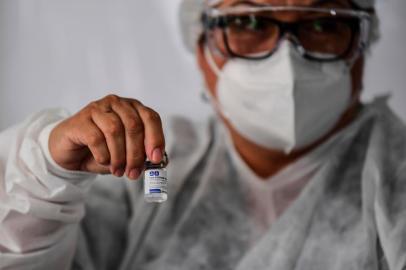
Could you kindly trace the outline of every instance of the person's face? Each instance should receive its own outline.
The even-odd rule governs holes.
[[[252,0],[249,2],[260,4],[270,4],[276,6],[303,6],[316,7],[331,8],[350,9],[351,5],[349,0],[295,0]],[[217,78],[208,64],[204,56],[203,45],[204,47],[204,40],[198,44],[197,53],[197,59],[205,79],[207,88],[216,99],[217,96],[216,90]],[[352,72],[353,95],[358,95],[358,91],[362,88],[361,83],[363,67],[363,61],[362,57],[359,57],[353,67]],[[301,19],[297,13],[293,12],[284,12],[277,15],[273,18],[283,22],[295,22]],[[217,7],[221,8],[230,6],[243,5],[247,1],[235,0],[225,0]],[[215,62],[220,69],[223,67],[228,60],[228,58],[217,54],[212,54]],[[246,44],[247,48],[252,48],[255,44]],[[224,49],[221,44],[218,46],[220,50]]]

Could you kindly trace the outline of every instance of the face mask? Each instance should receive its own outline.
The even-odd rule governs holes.
[[[344,61],[325,63],[309,61],[301,56],[293,47],[290,42],[285,41],[271,57],[258,61],[238,59],[230,59],[220,71],[215,63],[209,50],[205,47],[205,56],[210,66],[218,76],[217,87],[218,102],[211,98],[216,107],[238,132],[247,139],[263,147],[270,149],[281,150],[287,153],[304,147],[314,142],[330,131],[338,121],[342,114],[349,105],[351,93],[351,81],[350,68]]]

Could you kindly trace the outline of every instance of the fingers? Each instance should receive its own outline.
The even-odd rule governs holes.
[[[165,141],[164,136],[161,119],[158,113],[152,109],[148,107],[144,106],[140,103],[136,101],[132,101],[131,103],[133,107],[137,110],[140,117],[144,125],[144,136],[145,138],[144,143],[145,151],[149,160],[150,160],[154,163],[158,163],[162,160],[165,147]]]
[[[126,173],[129,178],[136,179],[139,175],[143,169],[145,159],[144,142],[144,124],[138,113],[129,103],[125,102],[120,102],[120,104],[113,104],[112,109],[119,115],[124,126],[125,131],[126,151]]]
[[[79,128],[82,129],[76,134],[80,134],[79,140],[85,144],[89,149],[92,155],[94,161],[102,167],[108,166],[110,162],[110,153],[103,133],[89,117],[86,124]],[[90,168],[86,166],[82,166],[82,169],[86,171],[105,173],[109,173],[109,169],[99,169],[96,171],[94,171]],[[88,161],[83,163],[88,163]]]
[[[108,165],[102,165],[95,161],[95,159],[89,156],[87,160],[85,160],[82,164],[81,170],[95,173],[100,174],[109,174],[110,172],[110,166]]]
[[[123,176],[125,172],[126,158],[126,144],[124,132],[124,127],[122,122],[119,116],[113,111],[103,110],[99,108],[92,109],[91,117],[94,122],[103,133],[105,138],[106,142],[110,155],[110,169],[111,173],[119,177]]]
[[[94,158],[83,162],[85,169],[95,172],[106,173],[109,171],[116,176],[120,177],[125,174],[132,179],[137,179],[144,168],[144,164],[146,157],[154,163],[158,163],[162,160],[165,146],[165,142],[160,115],[153,110],[143,105],[138,100],[120,98],[116,96],[112,95],[90,104],[87,109],[85,114],[89,119],[90,124],[85,124],[86,128],[79,131],[85,134],[83,140],[88,147]]]

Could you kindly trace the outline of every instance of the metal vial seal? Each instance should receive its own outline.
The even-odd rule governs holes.
[[[163,158],[161,162],[157,164],[153,164],[152,162],[148,160],[145,162],[144,181],[144,197],[146,202],[155,202],[159,203],[163,202],[167,200],[167,174],[166,167],[169,161],[166,151]]]

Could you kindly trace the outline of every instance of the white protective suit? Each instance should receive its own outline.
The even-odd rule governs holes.
[[[197,126],[184,118],[176,118],[166,123],[167,150],[171,160],[168,169],[170,185],[168,201],[162,204],[149,204],[144,202],[141,182],[121,180],[111,176],[95,176],[89,173],[66,171],[57,166],[50,157],[47,145],[48,135],[55,122],[67,116],[62,110],[43,111],[0,135],[0,269],[98,269],[135,269],[142,270],[201,269],[242,270],[269,269],[282,270],[301,269],[305,270],[382,269],[400,270],[406,268],[406,129],[399,119],[391,113],[384,100],[380,99],[364,107],[353,123],[304,157],[284,169],[266,182],[260,182],[243,162],[232,148],[223,126],[217,119]],[[286,209],[278,209],[286,196],[296,198]]]

